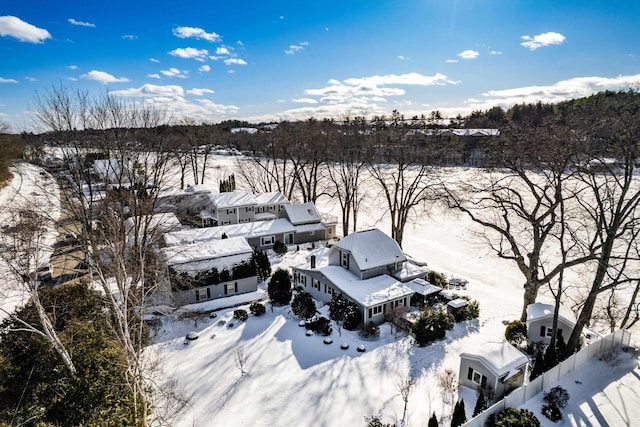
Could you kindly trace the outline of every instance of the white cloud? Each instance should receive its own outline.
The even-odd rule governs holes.
[[[20,19],[14,16],[0,16],[0,36],[7,36],[15,38],[23,42],[38,43],[42,43],[47,39],[51,38],[51,34],[47,30],[39,28]]]
[[[103,71],[93,70],[80,76],[83,79],[90,80],[94,80],[104,84],[109,83],[116,83],[127,82],[130,80],[124,77],[117,78],[110,74]]]
[[[426,76],[415,72],[400,75],[392,74],[379,76],[379,75],[362,78],[350,78],[345,80],[344,82],[350,85],[365,85],[372,84],[377,86],[380,85],[414,85],[427,86],[449,84],[456,84],[458,83],[447,79],[446,75],[438,73],[432,76]]]
[[[506,109],[516,104],[525,103],[535,103],[539,101],[545,103],[556,103],[571,99],[589,96],[597,92],[608,90],[623,90],[640,87],[640,74],[625,76],[620,76],[611,78],[605,77],[580,77],[559,81],[551,85],[541,86],[530,86],[500,90],[493,90],[483,93],[483,99],[470,99],[465,102],[475,109],[487,109],[497,105]]]
[[[229,55],[230,53],[227,47],[218,47],[216,50],[216,55]]]
[[[552,45],[561,44],[566,40],[565,36],[559,33],[555,32],[547,32],[532,37],[527,35],[522,36],[521,39],[524,40],[521,45],[530,49],[531,50],[535,50],[541,47],[546,46]]]
[[[127,40],[134,40],[138,38],[136,35],[127,34],[122,36],[122,39]]]
[[[501,51],[492,50],[488,53],[490,53],[490,55],[501,55],[504,53]]]
[[[72,65],[74,64],[67,66],[66,68],[73,70],[76,70],[78,68],[77,65]]]
[[[38,79],[34,77],[30,76],[25,76],[25,80],[32,82],[38,81]]]
[[[173,34],[177,37],[182,38],[189,38],[202,39],[211,42],[216,42],[220,41],[221,37],[214,32],[208,33],[204,30],[200,28],[194,27],[178,27],[173,30]]]
[[[160,75],[156,73],[151,73],[153,74],[148,74],[147,76],[148,78],[161,79],[161,76]]]
[[[168,77],[187,78],[188,76],[188,71],[184,70],[180,70],[172,67],[173,68],[171,68],[167,70],[161,70],[162,74]]]
[[[153,58],[148,59],[152,62],[157,63],[161,62],[158,60],[159,59]]]
[[[134,97],[155,97],[160,96],[164,97],[183,96],[184,92],[182,86],[172,85],[164,85],[164,86],[149,84],[145,84],[138,88],[133,88],[122,90],[112,91],[109,93],[117,96]]]
[[[246,63],[244,60],[237,58],[231,58],[224,60],[225,65],[247,65],[247,61]]]
[[[460,61],[456,59],[455,59],[448,59],[444,62],[449,63],[456,63]]]
[[[169,52],[170,55],[187,59],[194,59],[200,61],[205,61],[208,55],[208,49],[198,49],[190,47],[185,48],[178,48],[173,50]]]
[[[201,96],[206,93],[212,94],[215,93],[214,90],[203,88],[195,88],[185,91],[189,94],[191,94],[197,96]]]
[[[212,69],[211,68],[210,66],[205,64],[199,67],[198,70],[202,72],[208,72]]]
[[[401,60],[408,60],[408,58],[402,55],[398,55],[397,58]]]
[[[298,103],[316,104],[319,102],[315,99],[311,98],[300,98],[296,99],[292,99],[293,102]]]
[[[0,78],[0,83],[18,83],[18,81],[14,79],[9,79],[1,77]]]
[[[474,59],[478,57],[480,53],[474,50],[466,50],[456,55],[461,58],[469,60],[470,59]]]
[[[290,45],[288,49],[285,50],[285,54],[292,55],[302,50],[309,45],[309,43],[305,41],[306,42],[302,42],[297,45]]]
[[[68,22],[72,24],[72,25],[88,27],[96,27],[95,24],[87,22],[78,21],[72,18],[71,18],[67,20],[69,21]]]

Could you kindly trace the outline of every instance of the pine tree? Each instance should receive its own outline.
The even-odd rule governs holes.
[[[545,354],[544,355],[544,371],[547,371],[554,367],[558,364],[558,356],[556,351],[556,347],[553,345],[549,345],[546,350]]]
[[[556,340],[556,354],[559,362],[566,360],[568,356],[566,353],[567,346],[562,335],[558,335],[557,339]]]
[[[428,422],[428,427],[439,427],[439,423],[436,415],[434,411]]]
[[[464,400],[460,400],[455,404],[451,422],[451,427],[458,427],[466,422],[466,416],[465,411]]]
[[[533,368],[530,375],[530,381],[532,381],[536,378],[540,376],[544,371],[544,363],[543,352],[540,348],[536,354],[536,358],[534,362]]]
[[[487,407],[486,403],[486,399],[484,394],[484,390],[481,389],[473,411],[473,417],[474,417],[481,413]]]

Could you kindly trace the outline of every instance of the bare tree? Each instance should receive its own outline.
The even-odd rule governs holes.
[[[435,171],[426,155],[428,151],[420,148],[416,143],[414,136],[404,124],[404,118],[395,110],[391,118],[391,125],[385,129],[377,129],[378,142],[375,148],[378,152],[377,158],[372,158],[368,164],[369,171],[374,180],[378,185],[382,198],[386,204],[386,213],[390,216],[391,226],[391,236],[401,247],[407,222],[418,214],[426,211],[426,202],[432,199],[434,195],[435,179]]]
[[[404,404],[403,409],[403,414],[401,422],[401,426],[405,424],[407,409],[409,398],[414,388],[416,381],[411,375],[409,371],[406,375],[400,378],[396,382],[396,388],[400,395],[402,399]]]
[[[246,372],[247,365],[248,359],[248,355],[243,347],[237,347],[234,352],[234,361],[236,366],[240,372],[243,377]]]
[[[343,236],[347,236],[350,230],[350,224],[356,231],[358,214],[362,201],[366,196],[367,190],[361,181],[366,170],[367,161],[366,128],[366,120],[362,117],[351,120],[347,117],[343,120],[341,132],[332,142],[328,149],[330,160],[327,165],[327,171],[333,188],[331,194],[340,203],[343,229]]]
[[[36,97],[34,113],[40,125],[50,130],[63,146],[69,168],[68,175],[73,191],[62,193],[68,210],[67,215],[80,224],[80,239],[92,279],[103,289],[111,311],[114,331],[126,356],[126,368],[128,384],[135,400],[136,421],[145,425],[149,424],[153,398],[148,383],[157,372],[155,363],[142,355],[147,338],[143,315],[149,296],[157,290],[158,279],[154,246],[158,234],[154,228],[159,226],[152,216],[160,189],[167,175],[171,158],[164,135],[158,131],[167,122],[164,112],[146,106],[127,103],[109,94],[90,99],[85,92],[74,92],[64,88],[53,88],[44,95]],[[85,129],[92,129],[92,139],[83,135]]]
[[[20,328],[1,328],[2,333],[9,332],[26,331],[40,336],[49,342],[73,377],[77,372],[72,357],[55,330],[54,323],[49,317],[41,300],[39,291],[48,263],[46,252],[45,234],[47,233],[47,224],[52,225],[50,218],[44,214],[43,210],[29,204],[13,209],[11,225],[3,228],[4,242],[8,250],[0,252],[0,256],[3,260],[9,274],[3,279],[9,282],[13,281],[17,283],[33,305],[38,315],[39,327],[19,318],[14,312],[10,312],[0,307],[0,311],[19,324]]]

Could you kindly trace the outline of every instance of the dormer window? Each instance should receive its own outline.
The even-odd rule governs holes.
[[[349,267],[349,253],[347,252],[341,252],[341,265],[346,268],[348,269]]]

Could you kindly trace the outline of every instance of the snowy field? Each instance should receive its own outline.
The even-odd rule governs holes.
[[[308,336],[288,307],[270,309],[261,317],[250,316],[246,322],[232,321],[233,305],[242,304],[247,310],[249,300],[267,298],[264,286],[258,292],[189,306],[165,316],[148,352],[158,354],[164,362],[164,380],[174,380],[191,402],[179,415],[174,426],[364,426],[364,416],[380,415],[384,422],[402,423],[404,405],[397,384],[409,376],[416,381],[408,400],[404,426],[426,426],[429,416],[435,411],[438,417],[449,416],[454,402],[444,399],[437,377],[448,368],[458,373],[460,353],[478,348],[488,341],[503,341],[505,322],[518,318],[522,308],[522,277],[514,266],[494,256],[474,237],[472,223],[464,217],[435,212],[431,216],[409,225],[405,232],[404,251],[416,259],[427,262],[430,268],[470,281],[466,290],[456,291],[480,302],[480,319],[459,323],[441,340],[422,348],[416,347],[410,337],[395,338],[386,324],[381,326],[381,337],[375,340],[363,340],[355,332],[343,331],[341,337],[334,328],[332,344],[324,344],[322,336]],[[620,363],[609,365],[599,362],[583,371],[574,373],[563,385],[572,396],[563,421],[556,424],[539,415],[540,397],[528,402],[527,407],[537,413],[543,425],[563,426],[606,425],[608,419],[616,425],[640,425],[640,415],[636,404],[640,390],[640,377],[636,359],[622,359]],[[19,191],[20,197],[40,193],[49,180],[34,167],[19,164],[22,179],[0,191],[0,215]],[[359,229],[376,227],[389,234],[389,223],[379,216],[384,207],[370,202],[359,220]],[[233,157],[214,156],[208,184],[217,189],[217,179],[232,171],[236,165]],[[272,260],[273,270],[301,263],[309,252],[303,249]],[[0,297],[0,305],[10,308],[20,303],[17,293],[6,296],[11,284],[3,281]],[[318,203],[319,210],[337,215],[337,207],[326,199]],[[238,350],[247,356],[244,376],[234,361]],[[464,390],[468,419],[473,408],[473,394]],[[185,334],[196,331],[200,338],[185,345]],[[187,311],[203,312],[202,316],[187,315]],[[216,310],[217,318],[209,318],[210,310]],[[640,334],[636,332],[633,341],[637,346]],[[340,348],[342,342],[350,345],[346,351]],[[361,344],[367,349],[364,353],[356,350]],[[551,302],[542,295],[541,302]]]

